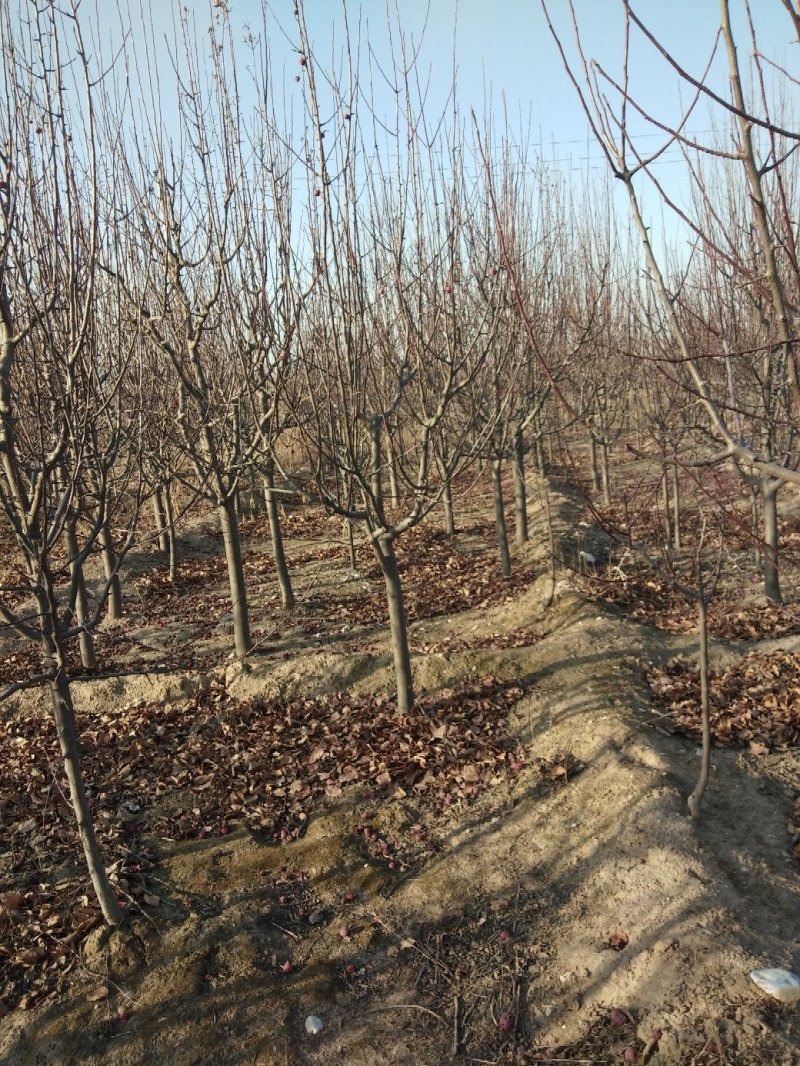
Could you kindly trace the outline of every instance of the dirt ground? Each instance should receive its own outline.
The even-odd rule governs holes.
[[[147,796],[135,839],[150,861],[127,876],[129,924],[110,934],[94,921],[53,964],[31,956],[30,967],[66,971],[57,991],[10,1003],[0,1022],[0,1066],[44,1064],[294,1066],[569,1062],[779,1066],[800,1065],[799,1010],[768,999],[747,976],[754,967],[800,968],[800,886],[792,850],[793,804],[800,782],[796,748],[717,748],[703,818],[693,822],[685,805],[699,769],[698,742],[677,732],[652,701],[645,675],[678,655],[695,656],[694,634],[665,632],[586,596],[581,577],[561,566],[550,581],[546,511],[550,509],[560,556],[591,539],[576,501],[551,489],[548,509],[536,493],[531,499],[531,541],[514,555],[519,580],[504,586],[479,569],[480,603],[442,615],[419,616],[411,625],[415,680],[425,717],[396,723],[391,745],[418,752],[417,731],[429,725],[431,751],[452,745],[425,777],[401,768],[375,735],[361,756],[365,723],[390,715],[391,663],[365,555],[350,575],[334,524],[294,528],[288,543],[300,606],[288,619],[278,611],[265,541],[248,541],[250,573],[263,573],[259,649],[243,663],[226,656],[225,579],[218,537],[198,526],[183,550],[205,567],[179,600],[159,584],[152,559],[135,559],[143,589],[135,626],[107,627],[102,637],[126,669],[74,684],[76,707],[100,732],[169,712],[160,729],[222,728],[229,750],[247,752],[233,725],[243,707],[256,733],[262,730],[259,701],[282,700],[281,736],[304,752],[304,767],[335,749],[338,784],[327,769],[298,812],[286,796],[281,821],[234,804],[224,820],[202,789],[216,763],[174,768],[157,796]],[[26,923],[46,922],[41,883],[54,878],[44,859],[36,876],[20,883],[20,866],[0,861],[0,898],[21,897],[0,910],[0,967],[10,968]],[[20,736],[44,706],[42,694],[26,692],[0,711],[4,727]],[[268,779],[280,759],[267,747],[248,759],[251,778]],[[317,718],[302,717],[316,696],[331,715],[310,755]],[[461,543],[477,551],[486,532],[478,522]],[[19,831],[12,809],[0,805],[6,833]],[[712,655],[737,655],[735,642],[712,645]],[[800,639],[789,634],[778,646],[796,652]],[[281,762],[287,792],[300,788]],[[309,1015],[321,1020],[320,1032],[306,1032]],[[351,780],[340,773],[352,755]]]

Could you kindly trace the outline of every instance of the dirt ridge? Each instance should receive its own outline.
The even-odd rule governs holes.
[[[798,1063],[800,1040],[796,1015],[767,1001],[748,979],[748,970],[768,964],[798,969],[797,940],[800,893],[788,846],[789,788],[747,755],[717,750],[705,814],[699,824],[688,817],[685,801],[699,763],[693,742],[665,733],[650,708],[642,667],[693,647],[692,639],[665,636],[584,599],[563,569],[553,588],[546,574],[512,603],[459,616],[459,627],[473,635],[511,625],[537,628],[542,638],[528,648],[479,648],[415,657],[419,689],[437,689],[471,673],[526,682],[510,723],[529,756],[526,770],[450,820],[425,814],[413,795],[382,799],[370,820],[383,835],[407,833],[420,822],[437,843],[426,862],[400,877],[368,858],[352,829],[364,801],[349,795],[312,817],[305,838],[280,848],[267,846],[241,828],[223,840],[186,841],[163,849],[159,909],[134,919],[130,934],[95,935],[85,948],[83,976],[68,1001],[29,1014],[15,1013],[0,1022],[0,1066],[74,1062],[128,1066],[137,1063],[279,1063],[299,1066],[482,1062],[496,1044],[498,1014],[513,1011],[518,1047],[581,1047],[613,1007],[629,1013],[613,1055],[607,1042],[597,1062],[621,1061],[624,1043],[641,1046],[655,1027],[664,1031],[651,1064]],[[107,700],[185,699],[216,678],[235,699],[350,687],[367,692],[391,687],[389,654],[350,655],[322,649],[295,662],[268,658],[168,676],[81,682],[84,703]],[[575,501],[553,497],[549,504],[562,540],[575,525]],[[291,925],[299,893],[320,920],[297,935]],[[457,1054],[453,1052],[453,1002],[469,1008]],[[313,1011],[324,1017],[326,1029],[312,1040],[304,1031],[304,1017]],[[566,752],[572,759],[562,781],[542,774]],[[100,979],[112,990],[98,1007],[85,997]],[[542,563],[547,554],[540,528],[528,557]],[[278,898],[289,898],[284,924],[271,918]],[[305,871],[302,883],[284,880],[283,867]],[[298,961],[288,979],[277,967],[288,956]],[[426,634],[445,624],[425,622]]]

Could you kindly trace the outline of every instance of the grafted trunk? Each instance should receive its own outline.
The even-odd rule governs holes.
[[[525,478],[525,448],[523,431],[519,428],[514,437],[514,451],[513,476],[515,507],[515,542],[519,547],[528,541],[527,500],[527,492]]]
[[[45,669],[54,671],[50,684],[51,702],[72,805],[83,850],[92,884],[106,922],[110,925],[118,925],[122,920],[123,916],[113,888],[110,883],[94,829],[80,763],[80,748],[74,710],[64,654],[55,626],[57,613],[52,591],[42,590],[38,597],[42,621],[42,653]]]
[[[218,506],[218,513],[224,545],[232,605],[235,650],[237,655],[244,656],[252,649],[252,643],[249,626],[249,615],[242,560],[241,545],[236,511],[233,500],[227,496]]]
[[[283,607],[288,610],[296,604],[284,548],[278,505],[274,488],[274,461],[271,457],[266,463],[265,480],[265,497],[274,558]]]
[[[117,560],[113,545],[113,540],[105,521],[100,528],[97,539],[101,549],[101,555],[106,581],[110,581],[107,603],[107,616],[110,621],[119,620],[122,615],[122,594],[119,574],[116,570]]]
[[[770,601],[779,604],[783,602],[780,585],[779,562],[779,540],[777,496],[781,482],[773,480],[764,480],[762,484],[764,558],[763,564],[765,597]]]
[[[393,542],[389,539],[372,541],[384,579],[388,604],[391,640],[397,687],[397,705],[400,712],[405,713],[413,706],[414,700],[413,682],[403,592]]]
[[[89,614],[88,600],[83,572],[82,564],[78,559],[79,549],[73,516],[66,522],[64,532],[66,549],[69,563],[71,584],[76,589],[75,610],[76,620],[80,625],[84,625]],[[79,643],[82,666],[89,671],[96,668],[96,659],[93,646],[93,640],[90,631],[82,629],[79,635]]]
[[[507,577],[511,575],[511,560],[505,519],[503,493],[501,476],[502,468],[500,459],[494,459],[491,465],[492,482],[496,529],[502,574]]]

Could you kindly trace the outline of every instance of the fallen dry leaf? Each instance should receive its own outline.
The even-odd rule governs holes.
[[[612,950],[618,952],[623,950],[628,945],[629,941],[628,935],[623,931],[620,930],[611,935],[606,942],[608,947]]]

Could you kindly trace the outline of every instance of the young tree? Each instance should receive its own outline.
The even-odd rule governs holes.
[[[91,879],[106,922],[118,924],[122,912],[108,879],[95,832],[81,766],[77,724],[68,675],[68,646],[77,637],[85,638],[96,623],[114,582],[122,555],[132,542],[140,489],[121,456],[135,450],[141,410],[126,408],[124,387],[137,353],[137,337],[120,329],[119,291],[97,270],[109,230],[102,208],[103,194],[95,104],[104,86],[84,44],[76,1],[63,7],[28,4],[15,18],[7,5],[0,14],[3,100],[0,116],[0,508],[12,534],[27,586],[10,599],[0,593],[0,618],[18,634],[40,646],[42,673],[30,681],[48,684],[69,793]],[[96,549],[102,550],[113,519],[124,528],[112,568],[89,605],[83,582],[83,565]]]
[[[258,361],[247,363],[238,345],[242,310],[243,252],[251,228],[259,222],[251,217],[245,143],[229,26],[223,13],[202,48],[196,40],[188,11],[182,11],[174,75],[177,86],[177,130],[171,135],[156,106],[153,123],[145,118],[133,120],[119,154],[125,181],[118,183],[115,206],[121,236],[109,269],[117,278],[146,335],[159,378],[173,381],[171,414],[183,460],[175,474],[211,502],[217,512],[225,550],[232,607],[234,645],[237,655],[246,655],[252,647],[237,505],[237,492],[250,457],[243,445],[243,416],[248,396],[264,374]],[[147,67],[146,74],[158,85],[157,72]]]
[[[711,439],[695,456],[696,463],[730,463],[761,486],[765,553],[764,588],[767,598],[779,602],[777,492],[786,482],[800,483],[795,437],[800,411],[800,384],[796,346],[796,325],[800,277],[791,204],[796,147],[800,137],[781,104],[793,79],[776,65],[769,66],[758,42],[756,9],[746,0],[739,6],[749,40],[752,90],[747,94],[729,0],[720,0],[719,30],[705,73],[695,78],[649,29],[627,0],[621,0],[624,23],[623,71],[618,78],[588,57],[574,3],[569,3],[575,42],[574,58],[569,57],[564,37],[551,22],[547,0],[540,0],[566,68],[613,175],[623,183],[645,255],[648,278],[660,303],[660,320],[653,324],[671,335],[672,349],[661,370],[691,395],[704,414]],[[760,320],[755,348],[752,330],[742,349],[741,314],[720,313],[716,299],[697,302],[685,288],[686,268],[672,276],[645,220],[640,183],[646,178],[687,234],[705,269],[705,293],[723,293],[722,307],[742,306],[742,290],[749,288],[750,315]],[[638,43],[673,72],[691,100],[678,117],[657,117],[639,98],[631,81],[629,58]],[[692,207],[681,206],[659,179],[655,165],[667,147],[681,148],[695,195]],[[688,134],[688,123],[700,103],[714,109],[724,133],[702,141]],[[663,142],[648,156],[637,150],[635,123],[663,134]],[[727,68],[728,92],[714,90],[710,73],[720,41]],[[795,31],[799,15],[790,0],[775,0],[774,7],[783,10]],[[714,194],[721,186],[708,172],[724,170],[727,193],[719,203]],[[748,375],[755,384],[747,398],[736,388]],[[732,305],[723,295],[734,290],[739,292]]]
[[[296,9],[305,119],[304,159],[308,175],[307,239],[316,280],[298,336],[299,360],[305,387],[294,411],[319,495],[327,507],[363,529],[374,552],[385,582],[400,711],[408,710],[414,699],[403,590],[393,542],[437,505],[455,471],[471,458],[473,426],[464,422],[459,400],[475,381],[495,342],[499,318],[484,260],[469,257],[477,245],[473,228],[475,190],[468,184],[460,148],[464,136],[454,117],[449,124],[424,112],[416,92],[416,72],[408,43],[399,29],[393,39],[394,67],[385,73],[396,86],[396,112],[389,123],[359,91],[359,57],[349,40],[344,63],[350,74],[340,81],[322,75],[308,35],[301,4]],[[389,461],[393,463],[402,509],[386,498],[384,480]],[[381,153],[374,150],[380,136],[388,142]]]

